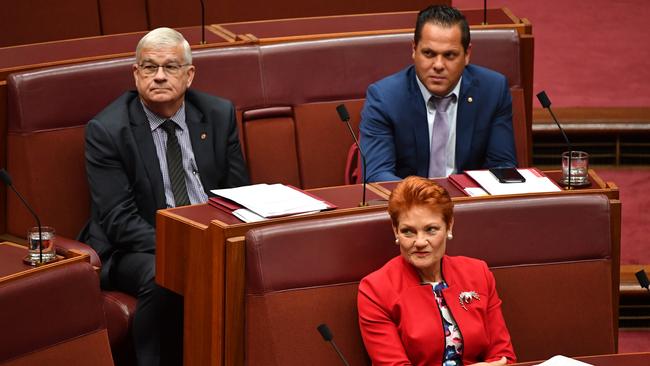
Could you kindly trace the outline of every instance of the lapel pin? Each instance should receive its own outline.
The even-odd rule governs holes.
[[[459,295],[459,302],[461,306],[464,310],[468,310],[465,305],[465,304],[469,304],[475,299],[480,302],[480,297],[478,293],[474,291],[467,291],[465,292],[461,292]]]
[[[200,136],[201,140],[205,140],[207,138],[207,134],[204,132],[203,134],[202,132]]]
[[[467,98],[468,103],[472,103],[473,102],[473,98],[471,96]]]

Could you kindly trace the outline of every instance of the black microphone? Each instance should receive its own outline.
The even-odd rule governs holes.
[[[323,339],[327,342],[331,343],[334,349],[337,353],[344,365],[349,366],[349,364],[335,343],[333,339],[333,335],[327,324],[322,324],[317,327],[318,331],[321,335]],[[347,114],[347,111],[344,112]],[[337,109],[338,111],[338,106]]]
[[[204,1],[202,0],[200,1],[201,5],[201,43],[199,44],[206,44],[205,37],[205,10]]]
[[[571,161],[573,148],[564,130],[561,126],[555,115],[550,107],[551,106],[551,102],[544,90],[536,95],[539,101],[543,108],[548,109],[554,121],[558,127],[566,143],[569,152],[568,169],[568,176],[567,189],[571,189],[571,176],[572,172],[571,167]]]
[[[0,179],[9,187],[13,190],[28,210],[32,215],[36,221],[39,232],[39,262],[41,263],[43,262],[42,253],[43,248],[42,243],[42,228],[40,220],[38,216],[24,198],[15,188],[12,183],[12,179],[8,172],[4,169],[0,169]],[[29,244],[31,249],[31,238],[28,238]]]
[[[488,24],[487,19],[487,0],[484,0],[483,17],[483,21],[482,25],[486,25]]]
[[[340,118],[347,126],[360,153],[362,159],[363,165],[363,176],[362,180],[363,186],[363,193],[361,206],[366,206],[366,190],[367,178],[366,169],[367,165],[366,162],[365,155],[362,150],[358,140],[353,130],[349,121],[350,117],[347,109],[344,104],[339,104],[336,108],[338,114]]]
[[[650,291],[650,281],[644,269],[641,270],[635,273],[635,275],[641,287],[646,289],[646,290]]]

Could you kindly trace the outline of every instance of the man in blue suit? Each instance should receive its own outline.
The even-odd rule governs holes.
[[[495,167],[516,167],[516,161],[512,123],[512,100],[505,76],[489,69],[469,64],[471,51],[469,27],[465,18],[458,10],[447,6],[432,6],[419,12],[414,36],[413,55],[414,64],[371,85],[368,89],[360,127],[362,148],[367,158],[367,181],[388,181],[399,180],[410,175],[429,177],[439,177],[467,170]]]

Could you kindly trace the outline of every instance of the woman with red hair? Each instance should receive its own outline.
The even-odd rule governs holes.
[[[358,304],[360,329],[366,349],[374,365],[438,365],[449,366],[469,364],[490,365],[504,365],[516,361],[509,333],[501,312],[501,301],[496,291],[494,277],[483,260],[445,254],[447,241],[453,238],[453,204],[446,190],[431,180],[418,177],[408,177],[397,186],[390,196],[388,209],[395,236],[395,244],[399,245],[401,254],[362,280],[359,287]]]

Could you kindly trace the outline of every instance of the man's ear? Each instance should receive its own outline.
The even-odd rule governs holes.
[[[195,73],[195,66],[193,65],[189,65],[188,68],[188,76],[187,85],[188,89],[190,87],[194,77]]]
[[[412,58],[414,61],[416,54],[416,50],[417,46],[415,42],[416,41],[412,41]]]
[[[465,65],[467,66],[469,64],[470,60],[471,52],[472,48],[472,44],[470,43],[467,48],[467,49],[465,53]]]

